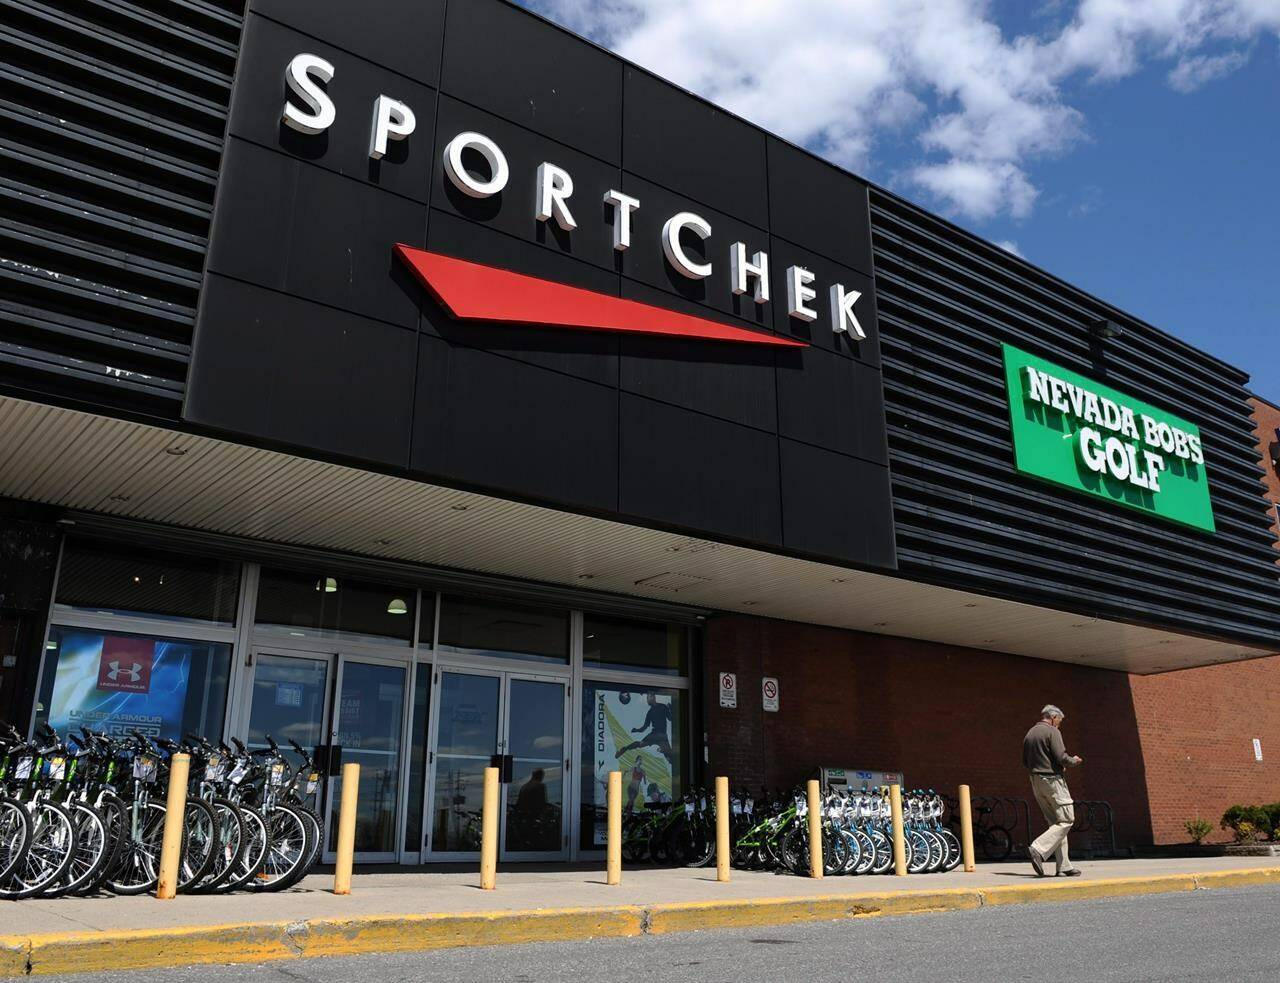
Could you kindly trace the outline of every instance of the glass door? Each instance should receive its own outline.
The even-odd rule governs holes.
[[[306,749],[313,749],[325,743],[328,717],[330,658],[280,654],[259,651],[255,655],[250,708],[250,717],[246,742],[250,748],[264,748],[269,736],[285,749],[291,758],[297,758],[287,745],[290,738]]]
[[[393,862],[398,859],[398,825],[401,776],[401,758],[408,671],[407,664],[361,657],[339,656],[335,705],[331,715],[330,744],[341,749],[343,763],[359,763],[360,769],[355,838],[355,860],[361,863]],[[342,783],[340,769],[329,777],[329,816],[325,862],[334,861]]]
[[[492,765],[500,768],[499,833],[500,857],[505,860],[563,859],[567,856],[566,773],[566,736],[568,732],[568,681],[554,677],[464,668],[439,668],[432,717],[435,736],[430,758],[430,860],[472,860],[479,854],[484,770]]]

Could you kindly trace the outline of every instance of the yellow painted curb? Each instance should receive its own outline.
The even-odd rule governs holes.
[[[1080,879],[1065,879],[989,888],[981,890],[987,905],[1000,905],[1067,901],[1193,891],[1196,886],[1195,874],[1150,877],[1118,878],[1096,880]]]
[[[0,937],[0,977],[110,971],[207,964],[261,962],[302,957],[424,951],[448,947],[494,945],[640,935],[976,909],[984,906],[1107,898],[1280,883],[1280,866],[1207,873],[1093,880],[1053,880],[987,888],[896,891],[610,907],[382,916],[122,931],[82,932]]]
[[[892,892],[731,901],[693,902],[650,906],[648,933],[659,934],[710,929],[781,925],[800,922],[976,909],[983,905],[979,890],[952,889],[933,892]]]

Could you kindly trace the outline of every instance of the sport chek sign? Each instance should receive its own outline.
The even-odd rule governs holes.
[[[1006,344],[1003,354],[1016,467],[1020,472],[1178,523],[1213,533],[1215,526],[1200,431],[1190,422]]]

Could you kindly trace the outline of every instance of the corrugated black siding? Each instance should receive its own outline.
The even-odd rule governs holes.
[[[0,0],[0,384],[5,388],[177,417],[180,407],[241,26],[243,0]]]
[[[899,564],[906,576],[1093,615],[1183,628],[1192,633],[1275,644],[1280,637],[1280,587],[1245,386],[1248,376],[890,194],[872,189],[872,223]],[[1203,435],[1217,534],[1201,533],[1042,484],[1015,472],[1000,349],[1002,341],[1017,345],[1197,422]],[[1094,342],[1087,326],[1104,316],[1124,326],[1122,338]]]

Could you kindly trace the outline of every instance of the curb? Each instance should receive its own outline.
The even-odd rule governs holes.
[[[236,924],[152,930],[60,933],[0,938],[0,976],[46,975],[280,960],[303,957],[427,951],[441,948],[626,937],[715,929],[968,910],[989,906],[1069,901],[1275,884],[1280,884],[1280,867],[1208,873],[1061,882],[976,889],[965,888],[627,906],[412,915]]]

